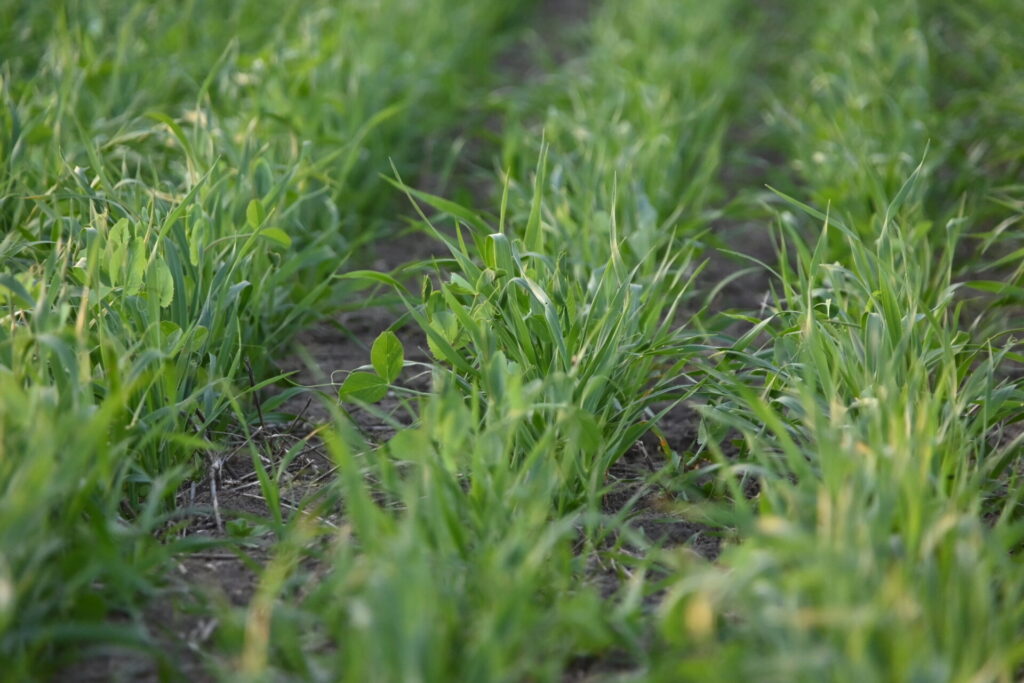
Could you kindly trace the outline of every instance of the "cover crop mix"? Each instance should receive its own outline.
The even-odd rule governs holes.
[[[357,0],[280,5],[239,0],[166,6],[134,1],[5,3],[0,15],[0,654],[10,680],[145,675],[167,679],[412,681],[635,680],[830,680],[1013,681],[1024,672],[1024,465],[1024,355],[1019,342],[1024,301],[1024,7],[1011,1],[857,0],[813,8],[797,2],[602,0],[552,24],[547,3]],[[277,369],[305,328],[373,309],[378,321],[361,367],[331,367],[331,385],[307,388]],[[218,506],[216,492],[226,461],[245,468],[259,513]],[[327,466],[300,494],[291,483],[303,457]],[[234,571],[205,582],[188,569],[211,558]],[[324,411],[295,409],[311,397]]]

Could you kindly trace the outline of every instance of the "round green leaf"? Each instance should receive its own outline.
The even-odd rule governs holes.
[[[342,385],[339,391],[339,398],[344,401],[356,401],[366,403],[374,403],[382,399],[387,394],[388,383],[377,374],[365,372],[352,372]]]
[[[286,248],[290,247],[292,243],[291,237],[282,229],[275,227],[272,227],[261,230],[259,234],[263,237]]]
[[[388,383],[394,382],[401,372],[404,362],[404,352],[401,342],[393,332],[385,331],[376,338],[371,350],[371,363],[378,374]]]
[[[150,276],[149,287],[157,298],[162,308],[170,305],[173,300],[174,292],[174,283],[172,274],[167,264],[163,259],[154,261]]]
[[[257,199],[252,199],[247,206],[246,215],[247,221],[250,227],[254,229],[259,229],[265,218],[265,210],[261,201]]]

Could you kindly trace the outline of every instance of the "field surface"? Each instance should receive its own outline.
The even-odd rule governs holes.
[[[313,0],[301,3],[109,0],[6,0],[0,17],[0,681],[781,681],[1009,682],[1024,679],[1024,2],[1010,0],[853,0],[814,4],[797,0]]]

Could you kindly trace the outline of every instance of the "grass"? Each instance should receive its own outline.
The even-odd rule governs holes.
[[[1024,672],[1024,572],[1021,567],[1024,380],[1020,337],[1024,266],[1019,66],[1024,18],[1012,2],[973,0],[951,11],[935,1],[849,2],[815,11],[784,1],[749,12],[739,3],[597,2],[573,28],[568,60],[545,60],[543,44],[518,37],[545,10],[443,0],[303,4],[284,11],[244,0],[170,8],[113,0],[97,3],[14,3],[0,9],[0,192],[0,649],[11,680],[85,676],[101,655],[112,655],[115,676],[140,657],[153,677],[264,680],[845,680],[1012,681]],[[320,399],[331,418],[299,434],[287,400],[307,393],[274,369],[298,333],[319,319],[383,302],[399,305],[360,368],[347,368]],[[216,487],[221,465],[238,454],[250,456],[248,479],[267,514],[196,506],[194,489]],[[213,552],[253,577],[234,605],[180,572]],[[393,240],[432,241],[444,255],[381,272],[363,267],[373,249]],[[728,287],[754,281],[719,269],[720,254],[762,254],[769,243],[778,257],[760,264],[765,288],[731,300]],[[300,459],[323,452],[327,468],[304,495],[288,485]],[[520,50],[548,71],[509,86],[507,54]],[[173,624],[186,617],[211,626],[200,639]],[[721,551],[696,544],[695,527]]]

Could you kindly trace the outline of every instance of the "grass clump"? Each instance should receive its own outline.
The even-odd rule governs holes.
[[[880,224],[881,243],[868,246],[847,228],[832,222],[827,230],[839,230],[852,256],[847,264],[821,262],[828,235],[823,234],[815,252],[801,251],[795,265],[784,264],[778,299],[763,329],[770,341],[758,352],[734,352],[714,371],[714,402],[704,410],[712,422],[740,433],[744,443],[740,459],[726,459],[711,438],[728,492],[730,518],[744,540],[722,557],[729,576],[713,570],[701,580],[685,579],[665,607],[666,626],[707,605],[731,617],[707,628],[721,637],[721,656],[733,659],[730,671],[757,672],[774,680],[925,678],[964,680],[977,677],[1009,680],[1019,662],[1018,637],[1022,614],[1012,608],[1024,586],[1014,554],[1020,537],[1019,497],[1011,464],[1020,458],[1022,442],[1007,425],[1022,418],[1022,386],[999,376],[1014,345],[998,338],[977,342],[957,329],[959,310],[950,276],[955,234],[939,249],[939,263],[931,252],[910,249],[898,223]]]
[[[521,429],[517,452],[530,453],[553,424],[561,437],[551,447],[551,457],[561,462],[562,486],[569,497],[600,492],[608,468],[655,423],[654,407],[679,398],[687,391],[677,379],[697,347],[697,341],[673,330],[672,321],[687,288],[692,255],[666,256],[647,279],[624,263],[613,234],[612,256],[585,281],[569,278],[571,255],[532,250],[528,242],[509,238],[502,223],[498,232],[473,234],[470,242],[449,240],[432,228],[435,235],[446,242],[453,256],[444,281],[435,286],[425,282],[421,303],[414,314],[426,332],[432,353],[459,379],[459,384],[491,401],[505,402],[505,379],[488,374],[489,363],[497,357],[522,373],[523,381],[543,387],[544,393],[530,422],[534,427]],[[528,226],[525,234],[542,250],[537,231]],[[538,203],[530,221],[537,225],[543,205]]]

